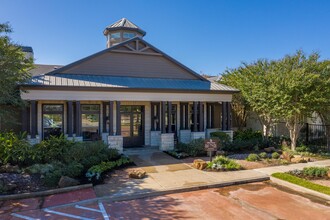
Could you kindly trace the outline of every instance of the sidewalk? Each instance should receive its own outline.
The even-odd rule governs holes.
[[[230,185],[269,180],[269,176],[260,172],[252,170],[248,170],[229,172],[207,172],[195,169],[188,164],[174,158],[156,149],[144,149],[143,151],[139,150],[134,150],[126,151],[125,154],[131,158],[137,166],[147,172],[147,177],[143,179],[131,179],[127,178],[122,181],[115,180],[110,178],[109,182],[105,184],[95,186],[94,188],[95,192],[98,197],[103,197],[105,196],[114,198],[135,196],[147,194],[160,194],[168,192],[179,192],[218,187]]]
[[[208,188],[213,188],[232,185],[269,180],[272,173],[279,172],[285,172],[296,169],[302,169],[307,166],[330,166],[330,160],[326,160],[314,162],[287,165],[272,167],[262,168],[251,170],[246,170],[226,172],[208,172],[199,170],[192,168],[190,164],[185,163],[155,149],[144,149],[142,153],[140,150],[132,150],[125,152],[135,163],[139,167],[147,172],[147,177],[143,179],[134,179],[126,178],[119,182],[111,178],[106,184],[98,185],[93,188],[98,197],[106,197],[115,200],[121,200],[127,198],[136,198],[150,196],[161,195],[171,193],[190,191]]]

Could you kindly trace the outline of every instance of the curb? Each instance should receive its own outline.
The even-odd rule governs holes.
[[[277,184],[291,189],[298,192],[303,193],[304,193],[317,197],[327,200],[330,202],[330,196],[313,190],[297,185],[277,178],[271,176],[270,179],[273,182]]]
[[[24,199],[34,197],[48,196],[49,195],[57,194],[74,191],[77,190],[89,188],[91,188],[94,186],[91,184],[86,184],[82,185],[68,187],[55,189],[54,189],[43,191],[27,193],[18,194],[6,195],[0,196],[0,201],[18,199]]]
[[[114,202],[132,200],[136,199],[140,199],[150,197],[161,196],[170,194],[201,190],[206,189],[208,189],[224,187],[228,186],[244,184],[248,183],[261,182],[270,180],[269,176],[263,176],[265,177],[249,178],[244,178],[233,181],[227,181],[220,183],[215,183],[211,184],[203,185],[188,187],[184,187],[171,189],[152,192],[148,192],[136,193],[131,195],[117,196],[104,196],[100,197],[72,203],[68,204],[58,205],[60,206],[47,207],[50,208],[57,208],[64,207],[72,205],[80,204],[84,204],[96,201],[103,201]]]

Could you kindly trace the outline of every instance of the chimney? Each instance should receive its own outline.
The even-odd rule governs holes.
[[[25,58],[30,59],[30,58],[34,59],[34,55],[32,47],[26,46],[21,46],[21,48],[25,55]]]

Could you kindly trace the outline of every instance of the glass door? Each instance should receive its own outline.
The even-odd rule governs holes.
[[[124,147],[136,147],[144,145],[144,128],[143,124],[144,112],[144,106],[121,106],[121,134],[123,137],[123,142]]]

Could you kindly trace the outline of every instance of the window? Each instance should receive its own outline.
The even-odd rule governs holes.
[[[98,140],[100,139],[99,135],[100,119],[100,105],[81,105],[81,116],[82,128],[82,132],[83,140]]]
[[[63,132],[63,105],[59,104],[46,104],[44,105],[43,106],[42,112],[43,124],[43,139],[49,139],[51,135],[52,136],[60,136]]]
[[[118,32],[116,33],[112,33],[110,36],[111,39],[120,39],[120,33]]]
[[[177,114],[177,106],[176,104],[172,104],[171,115],[171,121],[170,123],[171,127],[171,131],[174,132],[176,131]],[[165,117],[166,131],[168,131],[168,125],[169,127],[168,118],[168,108],[166,104]]]
[[[136,34],[134,33],[124,32],[123,34],[123,38],[126,39],[130,39],[136,36]]]

